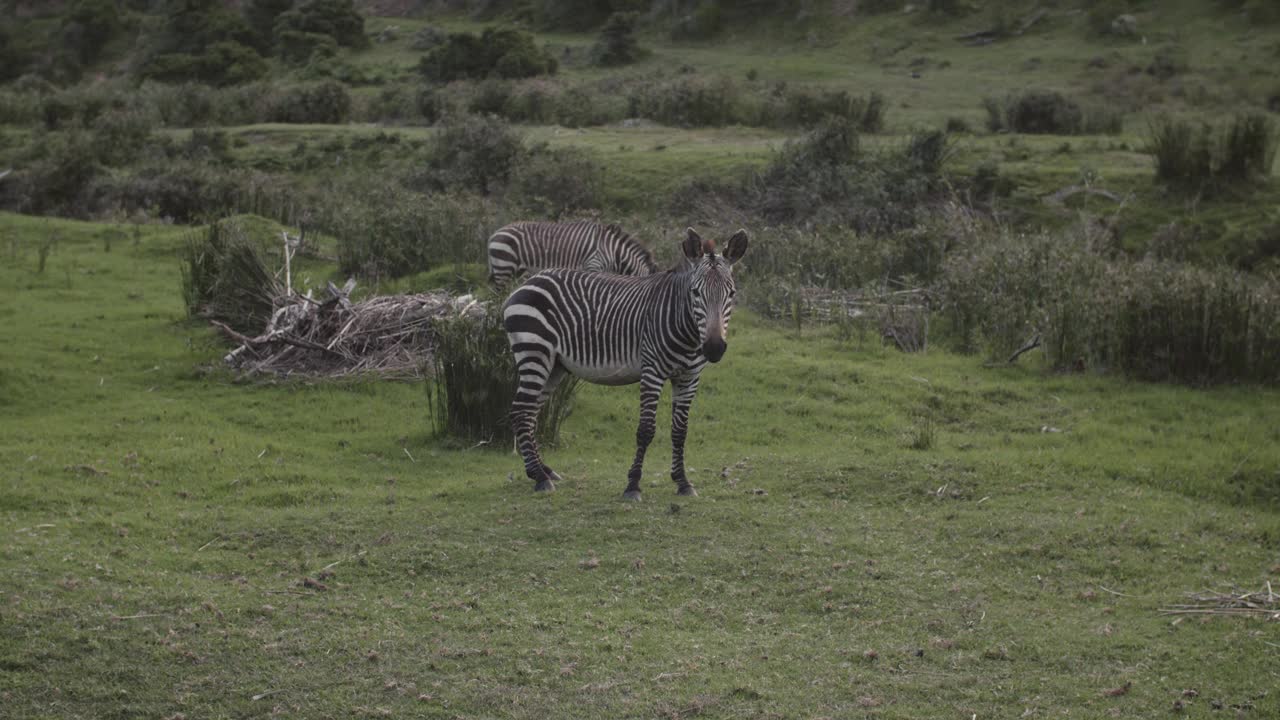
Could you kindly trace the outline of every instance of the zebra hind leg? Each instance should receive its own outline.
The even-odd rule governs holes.
[[[542,462],[536,439],[536,433],[538,414],[546,394],[545,390],[555,371],[548,372],[546,358],[540,355],[530,355],[518,360],[519,382],[510,414],[511,425],[518,449],[523,459],[527,477],[535,482],[534,490],[539,492],[552,491],[559,476]]]

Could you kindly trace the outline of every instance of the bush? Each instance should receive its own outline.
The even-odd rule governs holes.
[[[588,151],[577,148],[548,149],[544,146],[535,149],[515,167],[510,180],[510,194],[520,205],[540,217],[562,217],[576,211],[598,208],[603,202],[604,166]]]
[[[987,127],[992,132],[1006,131],[1033,134],[1119,134],[1123,128],[1123,116],[1119,111],[1101,107],[1085,108],[1075,101],[1055,91],[1030,90],[1016,95],[1011,95],[1003,101],[988,97],[984,99],[983,106],[987,113]]]
[[[284,61],[297,65],[319,61],[336,56],[339,46],[334,38],[325,34],[304,32],[293,30],[283,30],[276,34],[279,55]]]
[[[1088,11],[1087,18],[1089,28],[1095,33],[1101,35],[1111,34],[1113,21],[1118,17],[1128,12],[1127,2],[1123,0],[1094,0]]]
[[[482,441],[494,448],[508,449],[513,438],[509,416],[517,384],[515,362],[504,327],[500,303],[491,299],[485,314],[477,318],[458,316],[438,320],[433,323],[435,338],[432,376],[427,385],[430,418],[436,431],[472,443]],[[539,415],[537,438],[542,443],[556,443],[560,428],[570,412],[578,381],[570,375],[564,379],[548,399]]]
[[[368,47],[369,41],[364,32],[364,19],[355,9],[351,0],[305,0],[295,8],[280,13],[275,21],[273,31],[278,43],[287,32],[299,35],[316,35],[329,37],[337,45],[356,48]]]
[[[736,86],[729,78],[716,78],[708,80],[685,76],[670,81],[645,83],[632,88],[627,97],[629,117],[647,118],[667,125],[690,127],[717,127],[727,125],[739,116],[738,107],[739,94]]]
[[[136,160],[150,140],[155,124],[155,120],[147,108],[134,106],[123,108],[112,109],[100,115],[93,123],[93,134],[95,145],[98,149],[98,160],[109,166],[126,164]]]
[[[600,35],[591,50],[591,59],[593,64],[604,66],[618,66],[632,63],[642,58],[645,54],[635,38],[635,27],[640,15],[635,12],[614,12],[601,30]]]
[[[1217,129],[1206,123],[1197,128],[1185,121],[1166,118],[1151,124],[1149,151],[1156,157],[1156,179],[1179,188],[1200,191],[1211,191],[1226,185],[1255,182],[1266,182],[1274,162],[1279,138],[1274,122],[1263,114],[1238,115],[1226,128]]]
[[[168,160],[142,166],[131,174],[100,175],[92,183],[84,211],[97,213],[108,212],[124,213],[145,212],[180,223],[200,223],[236,211],[243,205],[248,177],[246,172],[225,170],[201,161],[174,162]]]
[[[410,44],[411,49],[418,51],[429,51],[440,45],[444,44],[447,40],[447,34],[443,31],[436,27],[428,25],[420,28],[413,34]]]
[[[558,65],[554,57],[537,46],[532,35],[518,30],[488,28],[478,37],[469,33],[454,33],[449,35],[447,41],[422,57],[418,66],[419,72],[430,81],[444,83],[462,79],[481,79],[491,76],[513,79],[545,74],[554,74]]]
[[[962,332],[986,348],[993,359],[1002,359],[1033,335],[1040,334],[1047,357],[1053,366],[1111,368],[1145,380],[1171,380],[1196,383],[1226,381],[1280,382],[1280,280],[1247,276],[1226,268],[1205,268],[1155,260],[1132,261],[1112,256],[1098,237],[1086,232],[1024,236],[994,232],[971,238],[963,252],[954,252],[947,258],[941,295]]]
[[[16,171],[0,185],[4,208],[39,215],[62,215],[85,218],[89,216],[90,210],[86,198],[89,187],[102,171],[98,159],[98,148],[87,134],[77,130],[54,134],[35,144],[35,155],[29,158],[24,167]]]
[[[478,196],[461,193],[424,195],[406,190],[396,184],[364,181],[349,187],[341,187],[327,197],[316,221],[322,231],[336,238],[340,272],[375,280],[405,276],[450,263],[459,264],[483,261],[484,242],[494,226],[489,208]]]
[[[319,83],[289,87],[284,94],[274,99],[267,114],[270,122],[306,124],[337,124],[346,122],[350,115],[352,105],[350,96],[345,86],[335,81],[327,81]]]
[[[693,12],[681,18],[673,27],[671,33],[673,38],[681,40],[704,40],[712,38],[724,28],[724,15],[719,0],[702,0]]]
[[[754,175],[737,202],[771,222],[803,222],[807,224],[848,226],[861,233],[894,233],[917,225],[937,201],[943,188],[942,172],[950,147],[943,132],[915,135],[905,147],[871,153],[860,152],[856,130],[850,121],[831,117],[801,139],[787,143],[763,171]]]
[[[451,118],[430,143],[423,167],[414,173],[409,184],[424,190],[465,189],[488,194],[506,182],[524,150],[522,137],[498,118],[467,116]]]

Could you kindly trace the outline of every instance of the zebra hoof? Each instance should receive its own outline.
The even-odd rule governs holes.
[[[695,497],[699,494],[692,485],[686,484],[678,487],[677,491],[677,495],[684,496],[691,496]]]
[[[556,489],[554,482],[549,478],[537,483],[534,488],[536,492],[550,492]]]
[[[622,496],[625,501],[637,502],[641,501],[642,497],[641,491],[637,490],[629,490],[624,492]]]

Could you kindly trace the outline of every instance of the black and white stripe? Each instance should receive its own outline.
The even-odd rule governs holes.
[[[685,260],[679,268],[639,278],[576,270],[550,270],[534,275],[512,294],[504,305],[504,323],[516,361],[519,381],[510,420],[528,477],[535,482],[535,490],[551,490],[559,476],[542,462],[534,436],[538,412],[544,400],[567,373],[597,384],[616,385],[641,383],[641,403],[636,452],[623,497],[638,500],[644,454],[654,435],[658,398],[667,379],[673,384],[672,442],[673,448],[672,476],[680,495],[696,495],[686,476],[683,455],[689,411],[705,363],[720,361],[727,347],[725,338],[736,295],[731,266],[744,255],[749,240],[742,229],[729,239],[725,254],[717,255],[714,243],[704,242],[691,228],[682,246]]]
[[[488,241],[489,281],[496,286],[503,286],[522,273],[551,268],[569,268],[638,276],[649,275],[657,270],[650,252],[616,225],[606,225],[591,221],[577,221],[565,223],[545,222],[519,222],[508,225],[495,232]]]

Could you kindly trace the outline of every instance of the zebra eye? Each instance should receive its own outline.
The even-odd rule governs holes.
[[[691,292],[694,297],[699,297],[701,296],[701,292],[699,288],[693,287],[695,288],[691,288]]]

